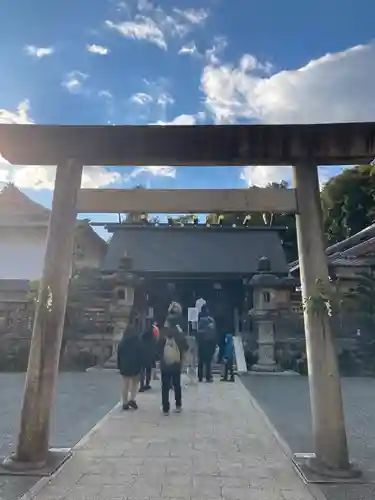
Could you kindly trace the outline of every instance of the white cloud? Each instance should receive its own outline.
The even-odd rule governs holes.
[[[2,156],[0,151],[0,184],[12,182],[19,188],[26,188],[38,190],[43,189],[53,190],[56,168],[52,166],[16,166],[12,165]],[[122,178],[120,173],[103,167],[89,166],[84,168],[82,179],[82,187],[91,188],[97,188],[106,186],[120,182]],[[28,100],[23,100],[17,107],[16,111],[0,109],[0,123],[25,124],[31,124],[35,121],[29,116],[30,104]]]
[[[250,54],[245,54],[237,65],[220,63],[219,59],[209,62],[204,69],[201,80],[201,88],[204,93],[207,110],[211,113],[216,123],[234,123],[239,120],[260,123],[316,123],[362,121],[371,121],[375,119],[375,88],[372,83],[375,72],[375,42],[365,45],[359,45],[337,53],[332,53],[311,61],[304,66],[291,70],[284,70],[270,74],[273,65],[258,60]],[[280,167],[263,167],[255,166],[246,168],[241,176],[248,181],[261,185],[268,182],[290,179],[290,170]]]
[[[221,55],[224,51],[228,44],[227,39],[222,36],[218,36],[214,38],[213,45],[210,49],[206,50],[205,55],[207,62],[211,65],[216,65],[220,63],[220,57]]]
[[[286,181],[291,185],[292,171],[292,167],[284,166],[261,166],[248,166],[243,169],[241,173],[240,178],[245,181],[248,186],[254,186],[265,187],[271,183],[281,183],[282,181]],[[323,166],[318,168],[320,186],[323,187],[326,182],[334,175],[338,175],[345,167],[339,167]]]
[[[164,91],[159,94],[156,101],[158,105],[165,109],[168,105],[172,105],[175,102],[173,98],[168,92]]]
[[[142,105],[149,104],[152,102],[153,102],[153,97],[150,95],[146,93],[139,92],[134,94],[130,97],[130,101],[134,103]]]
[[[183,55],[187,55],[198,56],[200,55],[194,41],[182,46],[179,51],[178,54]]]
[[[230,65],[208,64],[204,69],[201,80],[202,89],[206,98],[206,105],[218,122],[233,122],[239,119],[253,120],[265,123],[304,123],[346,121],[363,121],[375,119],[375,89],[372,83],[372,77],[375,73],[375,43],[353,47],[343,52],[326,55],[294,70],[284,70],[270,75],[266,73],[273,67],[268,63],[259,62],[254,56],[246,54],[241,58],[237,66]]]
[[[54,52],[54,48],[52,47],[37,47],[33,45],[29,45],[24,48],[26,54],[32,57],[41,58],[52,55]]]
[[[21,101],[17,107],[16,111],[11,111],[4,109],[0,109],[0,124],[32,124],[33,120],[28,115],[30,108],[30,104],[29,100],[25,99]]]
[[[241,173],[240,178],[245,181],[248,186],[255,185],[255,186],[264,187],[271,183],[279,183],[284,180],[290,180],[291,174],[291,167],[275,166],[248,166],[243,169]]]
[[[107,99],[113,99],[113,96],[110,91],[106,90],[101,90],[98,92],[98,96]]]
[[[195,125],[197,122],[198,116],[196,115],[182,114],[183,115],[176,116],[173,120],[169,121],[164,121],[160,120],[155,123],[158,125]]]
[[[79,93],[82,91],[84,83],[87,79],[89,75],[81,72],[79,71],[70,71],[65,77],[62,83],[62,86],[66,88],[70,93]]]
[[[194,8],[184,10],[176,8],[172,10],[179,16],[185,19],[190,23],[194,25],[200,25],[204,24],[204,23],[208,17],[209,13],[208,10],[202,9],[204,8],[198,9],[192,9]]]
[[[173,9],[168,13],[156,3],[148,0],[138,0],[133,9],[129,3],[126,9],[120,9],[126,16],[126,20],[116,21],[106,20],[105,25],[109,28],[115,30],[126,38],[146,41],[155,45],[163,50],[167,50],[169,39],[176,38],[182,38],[195,29],[203,25],[209,14],[207,10],[203,9]]]
[[[86,48],[88,51],[94,54],[103,55],[108,55],[110,51],[109,50],[108,48],[101,45],[93,44],[89,45],[87,45]]]
[[[127,178],[127,180],[133,179],[137,177],[142,174],[150,174],[154,176],[169,177],[175,178],[176,174],[176,168],[169,166],[144,166],[136,168],[131,172]]]
[[[147,41],[156,45],[163,50],[167,50],[167,44],[163,32],[151,18],[137,15],[134,21],[128,21],[116,23],[106,19],[105,23],[107,27],[115,30],[123,36],[127,38]]]

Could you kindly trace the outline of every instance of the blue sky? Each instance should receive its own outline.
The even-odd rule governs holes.
[[[0,0],[0,18],[3,22],[0,49],[0,122],[84,124],[213,123],[294,123],[375,120],[375,50],[373,20],[375,16],[375,2],[368,0],[203,0],[94,0],[66,0],[62,2],[47,0]],[[83,184],[87,187],[130,187],[140,183],[152,188],[213,187],[242,187],[290,178],[289,168],[250,166],[246,168],[158,168],[151,166],[145,169],[87,168]],[[54,169],[11,166],[0,162],[0,182],[13,181],[36,201],[50,205]],[[321,181],[335,174],[339,169],[321,169]],[[110,216],[92,215],[93,219],[109,220]]]

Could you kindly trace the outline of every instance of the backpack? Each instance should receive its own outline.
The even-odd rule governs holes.
[[[216,333],[215,322],[212,317],[203,317],[199,320],[198,327],[198,331],[199,337],[201,340],[208,341],[214,341],[216,338]]]
[[[174,338],[167,338],[166,341],[164,348],[163,357],[163,361],[164,361],[166,365],[171,365],[182,362],[181,361],[181,357],[179,349],[176,342]]]

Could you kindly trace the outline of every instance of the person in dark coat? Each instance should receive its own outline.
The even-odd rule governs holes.
[[[155,365],[156,352],[157,338],[155,337],[153,325],[150,324],[141,337],[142,353],[142,367],[140,379],[140,392],[143,392],[152,388],[150,384],[152,375],[152,370]]]
[[[128,325],[119,344],[117,354],[117,360],[118,368],[123,379],[122,398],[122,410],[137,409],[136,396],[138,390],[140,374],[142,366],[142,356],[143,354],[141,342],[137,329],[137,325],[134,323]]]
[[[162,393],[162,410],[164,415],[168,415],[170,410],[169,393],[172,385],[174,390],[176,407],[176,412],[180,412],[182,408],[181,374],[183,359],[185,354],[188,350],[188,346],[186,338],[181,329],[178,327],[165,327],[161,334],[158,345],[158,351],[160,362]]]
[[[196,337],[198,348],[198,379],[201,383],[205,374],[206,381],[209,382],[213,381],[211,368],[213,356],[215,352],[217,342],[216,341],[217,336],[216,331],[215,319],[210,314],[208,308],[204,304],[199,315],[198,327]]]

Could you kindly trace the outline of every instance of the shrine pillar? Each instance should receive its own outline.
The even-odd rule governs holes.
[[[335,476],[350,476],[357,473],[351,468],[349,461],[340,379],[331,323],[328,310],[323,308],[319,313],[310,305],[319,298],[321,287],[330,298],[331,286],[329,279],[323,229],[321,205],[317,165],[306,163],[293,167],[293,178],[297,201],[296,222],[301,286],[304,305],[304,319],[308,365],[314,451],[315,456],[306,459],[308,467],[321,474]]]
[[[32,335],[21,416],[21,421],[16,453],[4,461],[3,466],[20,470],[41,468],[45,466],[49,455],[49,443],[50,425],[63,331],[68,289],[72,266],[75,230],[77,213],[77,199],[82,177],[82,164],[72,158],[57,165],[51,213],[49,223],[42,277],[40,282]]]

